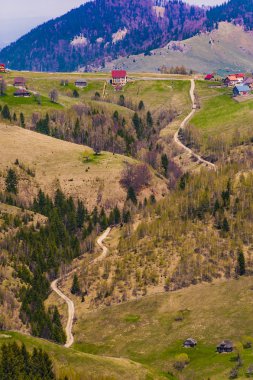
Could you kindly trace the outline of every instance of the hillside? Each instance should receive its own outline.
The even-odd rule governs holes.
[[[173,66],[184,65],[188,70],[192,69],[203,73],[219,71],[245,71],[250,72],[253,68],[252,57],[253,41],[252,37],[253,35],[251,31],[247,31],[241,26],[225,22],[221,22],[218,28],[210,32],[205,32],[191,38],[178,42],[172,42],[161,48],[152,50],[150,55],[131,55],[127,57],[122,57],[106,64],[105,70],[109,70],[113,68],[119,68],[123,67],[130,71],[134,71],[139,72],[144,71],[157,72],[162,66],[169,67]]]
[[[81,352],[72,349],[68,350],[61,346],[44,340],[17,333],[6,331],[8,332],[0,332],[0,347],[5,343],[10,343],[14,341],[20,344],[24,343],[29,350],[41,348],[47,352],[49,356],[53,361],[55,371],[58,376],[68,376],[70,380],[87,380],[94,379],[99,380],[112,379],[119,380],[123,379],[126,380],[130,377],[135,380],[153,379],[152,372],[139,364],[124,358],[118,358],[81,353]],[[155,379],[163,378],[164,377],[160,376]]]
[[[96,0],[87,3],[63,16],[48,22],[36,28],[16,42],[5,48],[0,53],[0,60],[7,63],[11,69],[21,69],[39,71],[70,71],[77,70],[80,66],[86,68],[97,66],[107,60],[115,58],[119,55],[135,54],[161,46],[171,40],[186,38],[195,34],[202,28],[205,20],[205,11],[200,8],[190,6],[184,3],[173,0],[166,3],[161,16],[152,6],[156,3],[152,0],[145,1],[133,0],[129,1],[117,0]]]
[[[79,315],[75,329],[77,340],[74,348],[83,352],[95,353],[99,355],[107,355],[124,356],[159,371],[171,380],[201,380],[205,379],[218,380],[226,380],[230,378],[231,370],[237,366],[236,353],[220,355],[216,353],[216,345],[225,339],[231,339],[238,346],[242,360],[242,364],[239,368],[237,379],[245,380],[249,377],[246,373],[253,362],[252,348],[243,349],[241,345],[252,341],[252,290],[253,282],[251,276],[239,280],[223,281],[218,281],[212,284],[198,285],[172,293],[158,294],[116,306]],[[189,364],[181,371],[174,368],[176,356],[185,352],[189,357]],[[195,349],[184,349],[181,344],[189,337],[196,339],[198,343]]]
[[[26,203],[33,200],[40,188],[52,197],[59,186],[66,195],[83,200],[87,207],[91,209],[96,205],[102,205],[109,209],[124,202],[126,197],[126,193],[119,183],[125,162],[133,162],[130,158],[105,152],[95,157],[93,150],[87,147],[63,141],[37,133],[26,130],[19,127],[0,125],[1,152],[2,156],[0,167],[1,175],[0,180],[1,186],[4,187],[5,171],[10,167],[15,168],[15,162],[17,158],[24,168],[17,166],[16,167],[19,172],[19,198]],[[157,196],[167,189],[165,184],[155,176],[153,176],[153,183],[148,191],[153,192]],[[29,167],[36,174],[32,176],[26,172]],[[86,157],[91,157],[87,161]]]

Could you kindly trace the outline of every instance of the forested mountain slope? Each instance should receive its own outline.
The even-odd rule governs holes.
[[[105,59],[115,58],[119,55],[124,55],[146,51],[160,46],[172,39],[182,39],[192,36],[202,28],[205,18],[205,10],[174,0],[167,3],[162,18],[157,14],[153,7],[153,1],[124,0],[96,0],[87,3],[61,17],[43,24],[1,51],[0,56],[1,61],[7,62],[10,67],[15,69],[65,71],[75,70],[80,66],[84,67],[103,63]]]

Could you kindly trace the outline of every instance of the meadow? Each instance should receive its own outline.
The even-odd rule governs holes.
[[[238,348],[242,359],[242,365],[239,369],[238,379],[246,379],[248,367],[253,363],[253,348],[243,349],[242,344],[247,341],[251,342],[253,337],[252,326],[253,321],[252,312],[252,298],[253,280],[250,276],[239,280],[219,281],[209,284],[198,285],[170,293],[152,295],[140,300],[133,301],[120,305],[89,312],[79,316],[74,331],[76,339],[74,346],[76,350],[101,355],[110,355],[128,358],[155,370],[169,379],[220,380],[228,379],[231,369],[236,366],[237,351],[230,354],[216,354],[216,345],[225,339],[231,339]],[[176,356],[185,353],[189,356],[190,362],[183,371],[177,371],[173,366]],[[198,342],[196,349],[183,349],[183,341],[190,337],[195,338]]]

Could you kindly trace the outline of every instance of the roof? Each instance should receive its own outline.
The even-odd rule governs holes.
[[[113,70],[112,73],[111,72],[113,78],[125,78],[127,74],[126,70]]]
[[[5,64],[1,63],[0,62],[0,66],[5,66]]]
[[[187,338],[189,339],[186,339],[184,343],[185,343],[185,344],[189,342],[190,343],[195,344],[198,342],[196,340],[192,338]]]
[[[238,73],[234,75],[238,78],[244,78],[245,76],[245,74],[243,73]]]
[[[205,77],[205,79],[210,79],[214,78],[214,75],[212,74],[207,74]]]
[[[238,92],[248,92],[252,90],[246,85],[237,85],[239,86],[235,86],[235,90],[236,88]]]
[[[21,77],[16,77],[14,80],[14,82],[25,82],[26,81],[25,78]]]
[[[243,83],[244,84],[252,84],[253,82],[253,78],[251,77],[249,77],[245,79]]]
[[[88,82],[84,79],[79,79],[74,82],[76,83],[86,83]]]
[[[221,342],[217,347],[224,346],[226,346],[228,348],[233,348],[233,342],[229,340],[225,340]]]
[[[17,89],[14,94],[25,94],[29,93],[30,95],[30,92],[28,90],[24,89]]]
[[[236,75],[230,75],[226,78],[229,79],[231,81],[236,81],[238,78],[237,79]]]

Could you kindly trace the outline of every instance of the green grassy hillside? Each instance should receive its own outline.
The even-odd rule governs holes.
[[[245,277],[239,280],[221,281],[211,284],[199,285],[171,293],[153,295],[145,298],[109,308],[87,313],[79,317],[75,329],[76,342],[74,348],[83,352],[126,357],[160,371],[170,379],[188,379],[201,380],[205,379],[218,380],[228,379],[231,369],[236,366],[236,353],[220,355],[216,353],[216,345],[224,339],[232,339],[234,343],[239,342],[244,343],[253,339],[252,329],[253,317],[252,310],[253,306],[252,299],[253,279]],[[253,348],[244,349],[237,343],[244,364],[239,369],[239,379],[247,379],[246,373],[248,368],[253,362]],[[187,353],[190,359],[189,365],[181,372],[174,369],[175,356],[182,353]],[[182,342],[189,337],[197,338],[198,344],[195,349],[183,349]],[[173,375],[168,375],[169,371]]]
[[[140,364],[134,362],[124,358],[116,358],[82,353],[72,349],[66,349],[63,347],[47,341],[14,332],[0,332],[0,346],[5,343],[15,341],[20,344],[24,343],[30,351],[34,348],[40,348],[47,352],[52,360],[55,368],[56,374],[59,376],[68,376],[70,380],[86,380],[90,379],[103,380],[126,380],[130,378],[134,380],[150,380],[155,378],[150,371]]]

